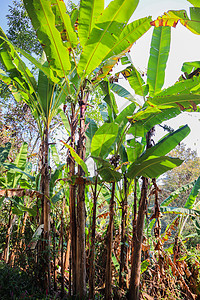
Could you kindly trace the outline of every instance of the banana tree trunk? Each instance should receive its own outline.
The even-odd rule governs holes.
[[[105,300],[110,300],[111,298],[111,293],[112,275],[112,268],[111,264],[112,258],[112,253],[113,235],[114,216],[114,205],[115,187],[115,183],[112,183],[112,191],[111,196],[109,209],[110,213],[110,217],[109,222],[107,236],[107,258],[106,265],[105,284]]]
[[[54,287],[54,291],[58,290],[57,289],[57,277],[56,262],[56,235],[55,224],[55,220],[53,216],[53,229],[52,227],[53,231],[53,275]]]
[[[78,175],[80,179],[80,184],[78,185],[77,202],[77,291],[78,295],[81,299],[86,297],[86,262],[85,241],[85,228],[86,218],[85,213],[86,215],[85,208],[85,184],[82,178],[85,174],[85,173],[80,165],[78,168]],[[81,95],[79,100],[80,112],[80,126],[79,131],[78,150],[78,154],[83,161],[85,160],[85,156],[86,152],[85,143],[86,138],[85,133],[85,114],[87,102],[89,96],[88,92],[85,96],[83,91],[81,91]]]
[[[95,184],[93,199],[93,208],[92,227],[91,239],[90,256],[90,261],[89,280],[89,299],[94,299],[95,279],[95,267],[94,263],[95,255],[95,244],[96,226],[96,215],[97,197],[97,179],[98,177],[96,175]]]
[[[126,282],[124,274],[127,269],[128,269],[127,262],[127,255],[128,251],[127,244],[128,240],[127,242],[127,197],[128,193],[127,188],[127,179],[125,174],[124,177],[124,198],[123,198],[121,206],[122,206],[122,211],[121,230],[121,244],[120,263],[119,284],[119,287],[123,289],[127,288],[126,287]]]
[[[71,255],[72,275],[72,287],[73,295],[76,295],[77,290],[76,289],[76,275],[77,277],[76,270],[76,265],[77,245],[77,231],[76,210],[76,189],[75,185],[70,184],[69,189],[69,199],[70,219],[70,225],[71,245]],[[75,136],[77,124],[77,121],[75,115],[75,105],[71,103],[71,120],[70,124],[71,130],[71,141],[70,145],[74,150],[75,148]],[[70,154],[68,158],[69,172],[69,176],[71,177],[75,175],[75,162],[72,156]]]
[[[61,242],[61,297],[63,300],[64,296],[64,236],[63,221],[63,212],[64,208],[62,211],[61,220],[61,236],[60,234]]]
[[[136,231],[134,244],[134,248],[132,257],[131,276],[130,283],[130,287],[128,297],[129,300],[139,300],[139,289],[140,281],[141,259],[141,252],[142,250],[143,232],[145,215],[147,207],[147,197],[148,183],[148,179],[143,177],[142,180],[142,185],[140,202],[138,211],[138,215],[136,225]]]
[[[140,287],[140,281],[141,259],[141,254],[142,248],[143,234],[144,222],[147,209],[147,199],[148,183],[148,179],[144,177],[142,177],[142,184],[141,195],[139,204],[137,220],[136,219],[136,202],[134,205],[134,220],[136,220],[135,235],[134,233],[133,238],[132,245],[133,249],[131,265],[131,271],[130,286],[128,295],[128,299],[131,300],[139,300],[140,296],[139,285]],[[151,148],[153,146],[152,142],[152,137],[154,134],[154,127],[147,133],[146,138],[146,140],[147,148]],[[136,190],[136,184],[135,186],[135,192]]]
[[[22,248],[23,243],[24,239],[23,236],[25,231],[26,223],[28,216],[28,212],[25,212],[24,215],[24,217],[22,225],[20,232],[20,234],[21,238],[19,247]]]
[[[6,238],[4,252],[4,259],[5,263],[8,263],[9,257],[9,249],[10,241],[12,230],[14,224],[16,219],[16,215],[13,216],[12,213],[12,201],[11,201],[9,213],[9,218],[8,222]]]
[[[49,161],[49,137],[48,126],[46,125],[44,132],[43,138],[42,149],[42,159],[41,182],[41,188],[43,195],[42,203],[42,207],[41,224],[44,224],[43,238],[41,250],[41,256],[43,257],[40,257],[42,273],[43,273],[44,282],[44,286],[46,290],[47,293],[49,293],[50,287],[50,201],[49,196],[50,198],[49,188],[50,184]]]

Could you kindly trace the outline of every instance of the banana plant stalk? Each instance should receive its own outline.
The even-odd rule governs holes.
[[[129,290],[128,299],[132,300],[136,300],[139,299],[139,289],[140,281],[141,259],[142,243],[143,239],[143,233],[145,214],[147,207],[147,197],[148,183],[148,179],[144,177],[142,177],[142,185],[140,202],[138,211],[138,215],[136,225],[136,232],[135,236],[136,238],[134,242],[134,247],[132,259],[131,271],[130,286]]]
[[[63,227],[64,223],[63,225],[64,221],[63,219],[64,211],[64,200],[62,206],[61,223],[61,237],[60,235],[61,243],[61,296],[63,299],[64,295],[64,231],[63,229],[64,225]]]
[[[4,251],[4,255],[3,255],[5,263],[7,263],[9,259],[9,249],[10,239],[12,231],[12,229],[16,219],[16,215],[13,216],[12,213],[12,200],[10,204],[9,214],[9,218],[8,222],[6,238]]]
[[[77,231],[76,210],[76,189],[75,185],[71,184],[69,186],[69,199],[70,219],[70,225],[71,245],[71,255],[72,275],[72,283],[73,295],[76,295],[76,267],[77,247]],[[71,118],[70,122],[71,132],[71,140],[70,145],[74,150],[75,148],[75,136],[77,124],[77,119],[75,113],[75,105],[71,103]],[[71,152],[68,157],[69,174],[70,178],[74,176],[75,174],[75,161],[71,155]]]
[[[94,282],[95,276],[95,269],[94,265],[95,253],[95,244],[96,226],[96,217],[97,199],[98,195],[97,194],[97,189],[98,183],[97,185],[98,177],[97,175],[95,179],[95,184],[93,196],[93,204],[92,229],[91,238],[90,257],[90,261],[89,280],[89,299],[94,299],[94,295],[95,281]]]
[[[135,300],[139,299],[139,290],[140,280],[141,260],[141,256],[143,237],[144,221],[147,210],[147,200],[148,182],[148,178],[144,177],[142,177],[142,183],[141,196],[139,204],[138,213],[135,230],[135,235],[132,237],[135,239],[132,244],[133,244],[133,250],[131,270],[130,287],[128,296],[129,300]],[[152,143],[152,136],[154,133],[154,128],[153,128],[147,133],[146,137],[146,141],[147,149],[151,148],[153,146]]]
[[[111,197],[110,201],[109,210],[110,215],[108,228],[107,235],[107,256],[106,265],[105,284],[105,300],[107,300],[111,299],[111,295],[112,273],[111,263],[112,259],[112,250],[113,234],[114,216],[114,208],[115,200],[114,202],[115,192],[115,182],[113,182],[112,185]]]
[[[55,224],[55,220],[53,216],[53,273],[54,287],[54,291],[58,290],[57,289],[57,285],[56,281],[57,277],[56,264],[56,235]]]
[[[77,227],[77,291],[80,298],[86,297],[86,263],[85,240],[85,225],[86,221],[85,212],[85,184],[84,182],[78,185],[77,202],[77,220],[78,218]],[[79,99],[80,115],[79,135],[78,146],[78,154],[80,158],[84,161],[85,160],[86,150],[85,143],[86,139],[85,132],[85,115],[89,94],[87,91],[85,94],[84,90],[81,90],[81,94]],[[78,171],[78,175],[81,179],[84,175],[85,177],[85,172],[79,164]]]
[[[42,204],[42,209],[41,224],[44,224],[43,238],[42,242],[42,246],[41,251],[42,249],[43,254],[41,258],[44,272],[44,284],[49,293],[50,281],[50,253],[48,249],[50,249],[50,195],[49,190],[50,184],[49,163],[49,129],[47,124],[44,131],[44,132],[42,144],[42,151],[43,149],[42,158],[41,180],[41,191],[43,195]]]
[[[128,268],[127,261],[127,257],[128,249],[126,245],[127,245],[127,206],[128,188],[128,184],[127,179],[125,173],[124,176],[124,182],[123,180],[124,188],[124,197],[123,197],[121,205],[122,209],[121,230],[121,244],[120,263],[119,282],[119,284],[120,288],[124,289],[126,288],[126,284],[125,280],[124,275],[123,275]]]

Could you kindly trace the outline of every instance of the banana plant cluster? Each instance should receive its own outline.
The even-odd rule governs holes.
[[[52,120],[58,113],[67,125],[68,129],[68,140],[61,142],[68,148],[67,166],[65,174],[69,183],[69,198],[72,270],[72,282],[73,294],[83,298],[86,296],[85,210],[86,183],[93,185],[94,207],[97,201],[97,186],[105,184],[111,191],[109,228],[108,233],[109,241],[107,251],[105,297],[110,300],[111,294],[112,272],[111,268],[115,195],[116,189],[126,203],[131,184],[141,178],[155,178],[167,171],[181,164],[182,160],[166,155],[189,134],[190,128],[186,125],[167,135],[151,148],[146,149],[146,135],[154,126],[172,118],[185,110],[190,111],[197,110],[200,99],[198,92],[199,81],[198,77],[181,81],[163,91],[164,77],[170,46],[170,27],[164,27],[154,28],[147,74],[146,83],[127,54],[133,45],[151,26],[151,17],[147,17],[128,23],[138,4],[139,0],[114,0],[104,9],[104,0],[81,0],[79,8],[68,14],[64,1],[56,0],[22,0],[44,51],[40,61],[13,45],[7,38],[1,28],[0,33],[0,59],[4,67],[0,72],[0,79],[8,85],[16,100],[26,102],[37,122],[41,138],[39,169],[39,190],[43,197],[41,201],[42,208],[41,217],[41,222],[44,226],[42,248],[46,254],[45,258],[41,261],[45,273],[44,284],[48,291],[50,286],[50,256],[47,250],[50,245],[50,204],[56,202],[64,191],[59,189],[54,196],[54,186],[61,175],[65,166],[56,162],[58,168],[50,175],[49,154],[49,145],[51,140],[50,131]],[[86,119],[87,108],[90,103],[90,96],[97,86],[102,90],[108,113],[107,121],[100,127],[92,120]],[[86,160],[86,136],[90,142],[88,151],[94,163],[94,177],[90,178]],[[138,105],[136,98],[120,84],[120,75],[127,79],[132,89],[141,99],[144,105]],[[123,97],[131,102],[126,108],[119,113],[115,98],[115,94]],[[40,70],[36,78],[21,58],[21,54]],[[94,211],[93,241],[91,245],[91,270],[94,263],[95,215]],[[124,69],[116,74],[109,76],[112,70],[120,59]],[[138,299],[139,282],[136,286],[136,291],[131,290],[135,283],[132,277],[130,289],[133,299]],[[90,296],[94,299],[94,274],[90,273]],[[12,172],[16,172],[16,177],[24,172],[23,167],[16,162]],[[52,154],[58,157],[52,145]],[[123,286],[124,282],[121,274],[121,285]],[[3,162],[4,167],[9,167]],[[124,272],[123,267],[120,274]],[[183,67],[188,68],[188,64]]]

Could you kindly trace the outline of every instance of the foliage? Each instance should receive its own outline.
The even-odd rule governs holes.
[[[0,266],[0,282],[1,280],[0,296],[2,300],[5,299],[45,299],[46,297],[34,282],[33,278],[27,276],[27,273],[16,267],[13,268],[5,264],[1,263]]]
[[[36,33],[32,26],[30,19],[25,9],[22,1],[17,0],[13,0],[12,6],[9,6],[9,14],[6,16],[8,21],[8,28],[7,35],[9,40],[13,42],[14,45],[30,53],[32,53],[38,56],[42,55],[42,48],[37,38]]]
[[[181,187],[190,183],[199,177],[199,167],[200,161],[196,151],[192,151],[190,148],[186,148],[185,144],[181,143],[181,144],[171,151],[170,156],[175,157],[179,157],[184,160],[183,164],[177,168],[170,171],[166,173],[164,177],[162,179],[162,199],[165,199],[167,195],[171,194],[174,191]],[[170,204],[173,206],[177,205],[175,206],[183,207],[189,195],[189,191],[185,190],[175,201]]]

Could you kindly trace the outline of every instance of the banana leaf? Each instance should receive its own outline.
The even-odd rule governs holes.
[[[79,16],[79,20],[78,33],[81,45],[82,46],[84,46],[89,37],[92,30],[96,21],[97,17],[101,14],[104,9],[104,0],[90,0],[92,1],[85,0],[81,0],[80,3]]]
[[[72,147],[68,145],[68,144],[61,140],[62,143],[69,149],[70,153],[74,159],[77,163],[77,164],[81,166],[83,170],[86,174],[88,176],[89,176],[89,172],[86,164],[79,156]]]
[[[14,166],[15,166],[21,170],[22,171],[26,170],[25,169],[27,158],[27,153],[28,147],[27,143],[23,143],[17,156],[14,162]],[[22,176],[23,173],[19,173],[14,169],[15,170],[10,169],[7,173],[7,183],[9,187],[15,188],[19,180]],[[5,164],[4,165],[5,167]]]
[[[51,8],[51,1],[45,0],[24,0],[23,2],[26,9],[30,18],[31,18],[32,24],[35,29],[37,33],[38,38],[42,45],[47,57],[47,59],[50,63],[52,69],[55,70],[59,77],[65,77],[65,72],[71,68],[69,57],[69,51],[64,45],[61,38],[60,32],[56,28],[55,20],[55,16]]]
[[[118,133],[118,124],[114,123],[105,123],[96,131],[93,137],[91,144],[91,155],[97,157],[102,157],[102,158],[107,156],[112,148],[113,144],[115,141],[117,137]]]
[[[190,7],[190,20],[189,18],[186,11],[184,10],[171,10],[167,12],[165,12],[163,16],[158,17],[155,21],[151,22],[151,25],[157,27],[161,26],[165,26],[176,27],[178,23],[179,22],[188,29],[192,32],[196,34],[200,34],[200,23],[199,25],[200,16],[199,18],[200,7]]]
[[[195,184],[192,189],[188,198],[184,206],[184,208],[192,209],[196,200],[197,195],[199,194],[200,188],[200,176],[199,176],[195,183]]]
[[[131,179],[142,176],[150,178],[155,178],[161,175],[167,171],[172,169],[175,167],[180,166],[183,161],[179,159],[165,156],[155,157],[156,156],[151,156],[146,160],[142,161],[139,163],[137,163],[137,160],[133,163],[131,165],[128,169],[127,173],[127,177]]]
[[[72,51],[73,51],[73,47],[74,48],[77,46],[78,42],[77,36],[71,23],[70,17],[66,11],[66,6],[64,2],[65,1],[56,0],[52,0],[52,10],[55,16],[55,22],[57,30],[60,32],[61,38],[65,43],[65,47],[66,47]]]
[[[161,203],[161,206],[167,206],[173,201],[180,195],[181,195],[182,191],[183,192],[189,191],[188,190],[193,188],[196,182],[196,180],[188,184],[184,185],[173,192]]]
[[[153,98],[148,101],[145,105],[150,105],[145,107],[133,116],[128,118],[130,122],[133,122],[131,130],[130,128],[130,133],[136,134],[138,136],[144,136],[151,128],[157,124],[161,124],[164,121],[168,120],[177,116],[183,111],[193,111],[197,110],[197,106],[200,102],[200,95],[187,94],[187,95],[182,94],[180,95],[176,95],[159,97],[159,96]]]
[[[100,15],[97,19],[89,37],[83,49],[80,59],[78,67],[78,73],[82,78],[86,76],[91,73],[94,69],[98,67],[103,60],[109,53],[113,47],[116,43],[124,27],[127,23],[129,19],[132,15],[138,4],[139,0],[113,0],[108,6]]]
[[[154,28],[151,45],[150,54],[148,65],[147,74],[147,83],[149,86],[149,92],[150,96],[152,96],[158,93],[161,89],[164,83],[165,75],[165,70],[168,57],[170,48],[171,32],[171,31],[170,27],[160,27],[158,28]]]

